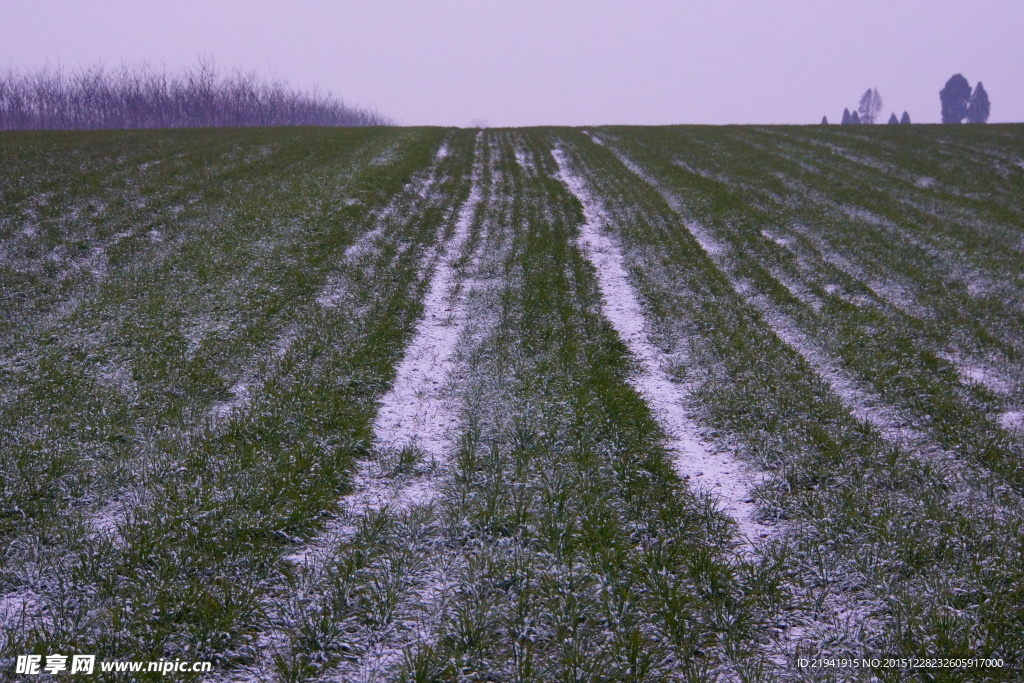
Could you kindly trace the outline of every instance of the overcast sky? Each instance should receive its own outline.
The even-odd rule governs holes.
[[[864,89],[877,86],[884,101],[882,120],[907,109],[914,123],[939,121],[939,90],[951,75],[960,71],[972,85],[982,80],[993,104],[990,122],[1024,122],[1024,0],[778,0],[628,0],[314,0],[184,0],[0,0],[0,67],[30,68],[59,63],[69,67],[147,63],[172,69],[194,63],[201,54],[212,55],[219,66],[279,77],[300,88],[318,86],[351,103],[373,108],[403,124],[467,125],[476,118],[494,126],[556,124],[817,123],[823,114],[836,123],[844,107],[854,110]]]

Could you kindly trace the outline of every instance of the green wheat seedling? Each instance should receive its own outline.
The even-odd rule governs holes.
[[[0,141],[0,607],[0,678],[25,654],[86,653],[105,659],[212,660],[218,680],[593,681],[1015,680],[1024,660],[1024,235],[1024,136],[1019,126],[814,127],[446,129],[281,129],[3,133]],[[642,382],[653,358],[715,473],[679,467],[676,435]],[[991,658],[1003,666],[918,670],[866,666],[840,673],[798,667],[801,658]],[[634,307],[614,310],[587,233],[608,240]],[[388,442],[380,424],[419,414],[444,414],[445,430]],[[453,347],[435,359],[419,347],[426,328]],[[743,480],[739,495],[708,483]],[[405,362],[414,346],[424,362]]]

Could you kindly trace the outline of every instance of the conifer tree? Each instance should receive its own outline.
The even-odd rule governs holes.
[[[860,124],[861,122],[860,118],[857,111],[853,111],[850,117],[850,123],[853,124]]]
[[[828,125],[828,123],[827,116],[823,116],[821,121],[821,125]]]
[[[890,118],[888,121],[888,125],[897,125],[900,123],[899,122],[894,112],[892,112]]]
[[[990,102],[987,93],[979,80],[969,100],[966,119],[968,123],[986,123],[990,114]]]
[[[844,108],[844,111],[842,116],[841,125],[851,124],[851,116],[848,108]]]
[[[900,120],[900,124],[905,124],[909,125],[911,123],[909,115],[907,111],[904,111]]]

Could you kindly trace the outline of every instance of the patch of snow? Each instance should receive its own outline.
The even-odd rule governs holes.
[[[526,170],[530,170],[530,166],[528,163],[526,152],[519,148],[517,146],[514,152],[517,162],[522,169]]]
[[[786,237],[778,235],[766,229],[761,231],[762,236],[782,247],[788,250],[792,250],[795,240],[790,237]]]
[[[43,599],[33,591],[25,586],[0,597],[0,629],[6,630],[17,626],[23,619],[30,623],[37,621],[42,615],[45,608]]]
[[[794,226],[814,247],[821,259],[852,279],[862,283],[880,300],[907,314],[918,318],[925,319],[933,317],[932,312],[927,308],[919,303],[908,287],[892,278],[881,280],[871,277],[860,267],[831,247],[827,240],[806,226]]]
[[[298,335],[297,329],[293,326],[287,326],[272,344],[266,357],[255,362],[230,389],[231,398],[215,403],[210,409],[208,414],[209,422],[214,426],[229,420],[236,414],[244,411],[249,404],[254,400],[259,387],[264,383],[265,379],[258,376],[256,368],[260,360],[273,362],[280,361],[288,352]]]
[[[998,420],[999,424],[1005,429],[1016,434],[1024,434],[1024,410],[1010,410],[999,415]]]
[[[955,366],[963,384],[978,384],[998,395],[1008,395],[1012,393],[1014,388],[1014,382],[990,364],[969,358],[957,353],[944,353],[938,355]]]
[[[730,182],[727,175],[720,173],[716,173],[706,169],[695,167],[680,158],[674,158],[671,163],[687,172],[700,176],[706,179],[726,183]]]
[[[396,160],[398,145],[391,145],[369,161],[370,166],[384,166],[392,163]]]
[[[99,376],[100,383],[117,391],[126,396],[132,397],[136,397],[140,394],[138,384],[132,376],[131,367],[125,363],[110,363],[101,369]]]
[[[186,355],[191,356],[197,351],[204,341],[211,333],[220,332],[225,332],[228,328],[228,324],[223,321],[216,321],[206,317],[201,317],[194,320],[183,332],[186,342]]]
[[[933,317],[931,311],[919,303],[908,287],[892,279],[880,280],[875,279],[865,283],[877,297],[888,303],[906,314],[923,319]]]
[[[685,227],[697,241],[705,252],[714,257],[720,257],[729,253],[729,246],[715,237],[701,224],[694,222],[687,222]]]
[[[451,289],[455,283],[456,263],[470,234],[471,222],[477,205],[481,198],[479,179],[475,177],[470,195],[461,208],[456,222],[455,231],[445,249],[445,256],[438,262],[423,303],[424,315],[404,356],[397,369],[396,378],[390,391],[383,397],[374,425],[375,441],[380,449],[400,449],[413,446],[421,448],[432,457],[443,458],[452,445],[450,431],[457,421],[455,413],[443,396],[443,387],[454,366],[453,360],[461,326],[462,307],[451,301]]]
[[[925,189],[932,187],[936,181],[936,178],[924,176],[919,178],[915,181],[915,185],[920,188]]]
[[[456,264],[460,260],[471,231],[473,216],[482,197],[480,186],[481,169],[475,167],[470,195],[459,209],[453,234],[442,247],[423,302],[424,312],[396,372],[395,382],[382,399],[373,427],[376,457],[360,462],[351,493],[340,501],[338,512],[314,540],[285,557],[291,562],[312,571],[327,565],[327,561],[355,532],[360,519],[385,507],[395,513],[433,504],[440,494],[435,478],[443,473],[450,453],[456,446],[453,433],[458,427],[456,400],[447,388],[456,371],[456,356],[467,320],[465,309],[466,287],[459,289]],[[345,666],[342,680],[372,681],[379,678],[401,660],[405,648],[412,642],[426,642],[430,636],[425,621],[418,629],[398,635],[390,630],[372,634],[368,647],[358,662]],[[438,566],[431,568],[416,591],[418,602],[433,606],[455,590],[450,578],[454,574],[445,563],[453,561],[449,553],[440,553],[432,559]],[[259,635],[261,651],[279,651],[287,648],[285,634],[272,629]],[[408,450],[418,451],[417,465],[411,476],[395,476],[393,466]]]
[[[802,283],[792,279],[785,274],[774,269],[768,269],[773,278],[787,289],[794,298],[811,308],[818,313],[821,309],[824,302]]]
[[[579,243],[581,250],[596,270],[603,303],[603,312],[640,364],[642,372],[631,380],[634,388],[645,398],[659,424],[669,438],[667,446],[675,455],[674,465],[679,476],[695,489],[705,491],[715,497],[722,511],[736,519],[741,535],[750,541],[770,536],[771,528],[755,521],[756,509],[752,501],[752,490],[756,484],[755,478],[742,464],[727,453],[715,453],[703,443],[698,426],[687,416],[684,407],[689,400],[689,393],[685,387],[674,382],[663,369],[670,361],[648,340],[643,310],[630,282],[621,248],[598,226],[607,225],[606,211],[589,191],[583,179],[572,172],[562,150],[556,148],[552,153],[558,165],[561,180],[582,203],[586,220],[580,231]]]

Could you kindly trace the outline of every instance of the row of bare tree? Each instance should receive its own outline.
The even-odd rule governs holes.
[[[0,130],[25,129],[108,129],[264,126],[361,126],[390,124],[388,119],[374,112],[349,106],[329,94],[297,90],[280,81],[266,82],[251,73],[235,72],[222,76],[211,62],[201,60],[197,66],[178,72],[156,71],[148,67],[123,67],[110,71],[102,67],[84,68],[73,72],[58,68],[46,68],[35,71],[0,71]]]

